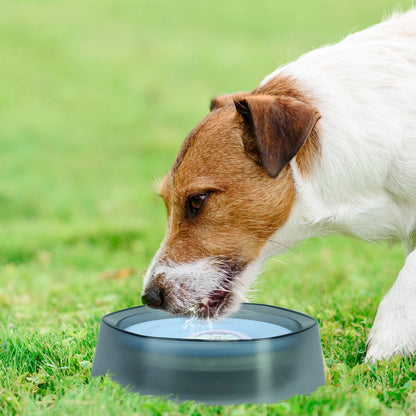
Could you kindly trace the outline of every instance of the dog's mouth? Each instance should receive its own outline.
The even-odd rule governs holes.
[[[229,308],[233,302],[236,276],[241,273],[245,266],[240,263],[232,262],[222,262],[222,268],[225,275],[224,277],[218,286],[218,288],[212,291],[205,297],[201,299],[195,309],[196,315],[201,318],[219,318],[223,316]]]
[[[213,318],[222,316],[221,311],[226,312],[227,306],[231,303],[232,293],[228,291],[224,290],[215,290],[210,293],[208,297],[203,298],[197,306],[196,312],[199,318]]]

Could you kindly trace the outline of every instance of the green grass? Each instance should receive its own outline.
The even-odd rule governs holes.
[[[104,414],[125,415],[241,415],[304,414],[367,415],[416,413],[416,359],[399,359],[376,365],[362,364],[366,338],[380,298],[392,284],[405,259],[399,246],[371,245],[339,236],[309,241],[267,265],[252,300],[301,310],[319,319],[328,383],[311,396],[298,396],[274,405],[207,407],[189,402],[178,405],[166,400],[128,393],[108,378],[89,378],[101,315],[139,304],[141,277],[164,235],[165,208],[152,191],[153,181],[167,171],[185,135],[206,112],[212,95],[251,89],[279,63],[283,63],[312,48],[341,39],[346,34],[379,21],[396,6],[409,7],[409,1],[379,0],[375,2],[326,0],[289,2],[259,0],[255,2],[213,0],[206,2],[147,0],[75,0],[68,2],[52,0],[24,1],[2,0],[0,20],[0,414],[89,415]],[[135,273],[123,279],[104,279],[103,271],[133,268]]]

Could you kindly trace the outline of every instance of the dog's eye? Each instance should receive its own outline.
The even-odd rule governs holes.
[[[195,217],[203,206],[208,196],[207,192],[206,194],[203,194],[192,196],[187,199],[186,210],[186,214],[188,218],[192,218]]]

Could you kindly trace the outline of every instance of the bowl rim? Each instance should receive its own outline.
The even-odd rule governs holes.
[[[101,321],[110,327],[124,334],[142,339],[162,341],[173,341],[181,343],[202,343],[216,345],[223,345],[229,343],[242,343],[265,342],[285,338],[296,335],[309,330],[318,325],[318,321],[313,317],[301,312],[273,305],[257,303],[241,303],[241,307],[249,307],[249,308],[257,306],[275,309],[287,312],[298,316],[310,321],[310,324],[301,324],[299,329],[292,331],[287,334],[283,334],[269,337],[250,339],[220,340],[216,340],[181,338],[164,337],[138,334],[138,333],[131,332],[117,326],[118,323],[129,317],[130,316],[126,316],[117,321],[117,325],[108,321],[113,316],[127,311],[131,311],[138,309],[146,308],[152,311],[157,311],[159,310],[151,309],[144,305],[140,305],[115,311],[102,316]],[[170,315],[173,319],[181,316]],[[233,313],[238,313],[241,309],[240,309]],[[169,317],[160,319],[170,319]],[[293,319],[289,317],[288,319]]]

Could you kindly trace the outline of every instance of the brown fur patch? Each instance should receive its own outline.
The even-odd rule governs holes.
[[[215,110],[234,104],[235,100],[243,98],[247,96],[264,95],[282,96],[294,98],[309,105],[313,106],[313,100],[303,92],[299,84],[293,77],[278,75],[262,86],[258,87],[250,93],[244,92],[239,92],[215,97],[212,101],[211,107]],[[301,174],[306,175],[309,173],[314,161],[318,158],[320,152],[319,133],[319,126],[316,124],[310,135],[295,157]],[[168,193],[167,188],[171,185],[170,183],[173,179],[177,170],[196,135],[213,114],[211,113],[198,123],[185,139],[173,164],[169,172],[159,186],[158,192],[162,197]]]
[[[245,264],[255,259],[270,236],[287,221],[295,197],[294,186],[289,167],[285,167],[277,179],[273,179],[268,176],[263,168],[247,157],[242,144],[242,121],[233,104],[214,112],[215,116],[207,117],[189,140],[186,151],[180,164],[175,166],[176,172],[167,174],[172,178],[166,198],[169,212],[168,237],[164,258],[179,262],[186,262],[205,257],[215,257],[236,259]],[[188,196],[210,191],[208,199],[198,216],[192,219],[186,218],[185,206]]]
[[[294,78],[289,76],[277,75],[265,84],[256,88],[252,93],[254,95],[270,95],[292,97],[309,105],[314,106],[313,99],[304,92],[298,82]],[[296,157],[296,161],[300,172],[303,175],[308,175],[312,166],[314,161],[316,161],[320,154],[319,131],[319,123],[312,131],[309,137],[299,151]]]
[[[242,137],[245,150],[248,155],[263,166],[268,175],[273,178],[277,177],[280,172],[299,151],[309,136],[320,116],[315,108],[293,97],[268,95],[253,95],[242,99],[235,102],[236,109],[242,116],[245,122],[245,130]]]
[[[246,123],[241,115],[236,110],[234,102],[218,108],[203,119],[186,138],[169,172],[164,179],[159,191],[165,202],[168,212],[168,226],[166,246],[162,259],[181,263],[207,257],[214,257],[238,260],[242,264],[246,264],[254,260],[270,236],[288,220],[295,198],[294,184],[289,165],[286,165],[276,178],[271,178],[255,158],[249,159],[243,145]],[[292,78],[278,76],[263,86],[254,90],[248,97],[265,96],[283,97],[283,101],[300,101],[312,106],[312,100],[302,94],[296,82]],[[307,175],[319,153],[318,133],[316,126],[296,156],[301,174]],[[187,218],[185,207],[189,196],[209,192],[208,198],[200,212],[195,218]],[[228,95],[227,100],[235,100],[235,95]]]

